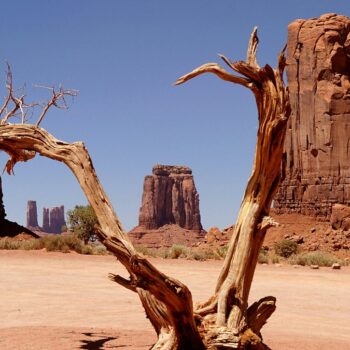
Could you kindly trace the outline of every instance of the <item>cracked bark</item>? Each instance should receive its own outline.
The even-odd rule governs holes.
[[[231,62],[226,57],[220,56],[228,66],[242,76],[233,75],[214,63],[204,65],[178,80],[177,85],[208,71],[227,81],[239,84],[250,89],[255,94],[259,117],[259,126],[253,171],[247,186],[237,222],[217,285],[215,293],[207,302],[200,304],[194,309],[190,290],[182,283],[160,272],[149,261],[138,254],[130,241],[98,179],[89,154],[83,143],[79,142],[70,144],[56,139],[45,130],[34,125],[22,124],[0,125],[0,148],[10,156],[5,168],[10,174],[18,161],[30,161],[37,154],[65,163],[76,177],[89,202],[95,211],[99,224],[96,232],[100,240],[118,259],[124,265],[129,275],[128,279],[111,273],[109,279],[138,294],[146,313],[158,336],[158,340],[151,349],[168,350],[208,349],[217,350],[226,348],[237,349],[267,349],[261,338],[261,328],[275,309],[275,299],[268,296],[248,307],[248,297],[260,249],[267,229],[276,223],[268,216],[272,199],[279,181],[282,153],[287,120],[290,112],[288,96],[283,82],[284,52],[279,55],[278,66],[276,70],[267,65],[260,69],[256,61],[256,53],[258,41],[256,28],[251,35],[246,61]]]

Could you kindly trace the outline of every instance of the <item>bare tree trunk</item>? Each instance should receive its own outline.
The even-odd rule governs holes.
[[[100,240],[118,259],[125,266],[130,278],[110,274],[111,279],[131,291],[138,293],[144,309],[158,336],[158,341],[151,349],[171,350],[208,349],[266,349],[259,331],[275,309],[275,298],[269,297],[263,298],[248,308],[248,297],[259,253],[267,228],[274,224],[273,220],[268,216],[272,199],[279,181],[281,159],[287,119],[289,115],[289,101],[283,81],[284,56],[282,51],[279,57],[277,71],[267,65],[261,69],[256,62],[257,35],[254,29],[250,40],[247,61],[233,63],[223,56],[223,60],[234,70],[243,76],[232,75],[214,63],[204,65],[178,80],[177,85],[198,75],[209,72],[213,73],[225,80],[242,85],[251,89],[255,96],[259,114],[259,129],[253,171],[242,202],[239,216],[224,264],[218,280],[214,296],[208,302],[200,304],[194,311],[191,292],[184,284],[160,272],[148,261],[138,254],[123,229],[99,181],[86,148],[81,142],[70,144],[58,140],[46,131],[36,125],[20,124],[8,125],[6,121],[0,125],[0,150],[7,152],[10,158],[6,165],[7,171],[11,173],[16,162],[30,160],[37,154],[65,163],[76,177],[88,200],[95,212],[100,226],[96,230]]]
[[[283,81],[283,71],[285,66],[284,49],[278,57],[278,66],[275,71],[268,65],[262,68],[258,66],[256,59],[256,52],[258,44],[256,27],[252,33],[249,43],[246,62],[241,61],[233,63],[225,57],[220,56],[228,66],[243,76],[231,75],[215,63],[206,64],[179,79],[175,84],[181,84],[194,77],[207,72],[215,74],[225,80],[242,85],[250,89],[254,94],[258,110],[259,124],[253,171],[248,183],[241,206],[237,222],[229,245],[229,249],[217,283],[215,295],[198,313],[204,315],[216,312],[215,326],[219,337],[207,342],[217,342],[217,338],[222,338],[223,327],[228,333],[247,334],[251,340],[260,334],[260,329],[266,320],[261,320],[271,315],[275,308],[275,299],[271,297],[265,298],[253,307],[256,308],[263,307],[264,312],[254,316],[248,309],[248,297],[259,254],[267,229],[276,224],[269,215],[272,200],[280,180],[280,172],[287,121],[290,114],[290,108],[288,94]]]

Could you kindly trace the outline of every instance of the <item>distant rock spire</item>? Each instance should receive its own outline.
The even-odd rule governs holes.
[[[34,229],[39,228],[38,222],[37,207],[36,201],[30,200],[27,203],[26,222],[27,229],[28,228],[32,228]]]

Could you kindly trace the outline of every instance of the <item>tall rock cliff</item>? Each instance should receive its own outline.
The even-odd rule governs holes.
[[[3,198],[2,185],[2,181],[0,176],[0,223],[4,221],[6,216],[5,210],[3,202]]]
[[[157,165],[153,167],[152,175],[145,177],[142,201],[139,217],[139,225],[147,229],[156,229],[167,224],[176,224],[183,228],[200,232],[202,229],[199,206],[199,197],[194,182],[192,171],[189,167],[181,166]]]
[[[326,14],[317,19],[297,20],[291,23],[288,28],[287,66],[286,70],[289,88],[292,111],[286,135],[284,159],[286,163],[285,177],[274,200],[274,206],[278,212],[298,212],[323,218],[329,218],[333,203],[350,204],[350,68],[350,19],[344,16],[338,16],[334,14]]]

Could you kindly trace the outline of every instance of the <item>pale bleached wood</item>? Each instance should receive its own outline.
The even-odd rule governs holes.
[[[154,349],[174,349],[185,350],[189,347],[195,349],[205,349],[204,345],[197,329],[193,313],[193,305],[191,293],[184,284],[158,271],[150,262],[138,255],[127,235],[123,229],[109,199],[103,189],[97,176],[91,159],[87,150],[82,142],[68,143],[56,139],[45,130],[33,125],[23,124],[0,125],[0,150],[7,152],[10,158],[7,164],[7,169],[10,174],[16,163],[30,160],[37,154],[65,163],[71,170],[77,179],[89,202],[95,211],[100,227],[95,229],[101,241],[118,259],[125,267],[130,275],[130,280],[117,276],[111,276],[114,281],[129,289],[138,293],[146,312],[160,339],[155,345]],[[173,343],[164,343],[165,338]]]
[[[228,334],[248,334],[247,328],[253,334],[250,342],[255,342],[255,348],[265,348],[260,338],[250,327],[250,322],[256,333],[263,318],[260,313],[252,314],[247,319],[248,298],[259,254],[267,229],[275,224],[269,216],[270,206],[280,178],[280,171],[287,120],[290,114],[290,109],[288,93],[283,81],[283,70],[285,65],[284,50],[280,53],[276,71],[267,65],[262,68],[257,64],[256,55],[258,43],[257,31],[255,27],[249,42],[246,61],[231,62],[226,56],[219,55],[229,67],[241,75],[244,80],[243,86],[248,87],[254,94],[257,106],[259,123],[255,156],[252,173],[248,182],[233,235],[229,244],[229,248],[216,286],[215,295],[209,302],[201,306],[196,312],[205,317],[212,312],[216,312],[215,330],[217,337],[215,341],[211,335],[210,342],[219,348],[219,343],[224,343],[223,336],[223,330]],[[195,70],[182,78],[180,82],[184,82],[195,76]],[[205,64],[200,69],[201,74],[205,73]],[[274,307],[269,306],[266,310],[273,312]],[[261,314],[269,316],[267,312]],[[234,348],[233,344],[229,346],[224,346]]]
[[[275,309],[275,298],[267,297],[248,307],[248,298],[260,249],[267,229],[276,224],[269,216],[271,202],[279,181],[281,160],[286,126],[290,111],[287,91],[283,82],[283,72],[285,61],[283,52],[279,55],[277,71],[267,65],[260,69],[256,61],[256,53],[258,41],[256,29],[254,29],[248,47],[247,61],[232,62],[224,56],[220,56],[228,66],[241,76],[232,75],[215,63],[205,64],[180,78],[175,84],[181,84],[203,73],[212,73],[224,80],[249,88],[255,96],[258,110],[259,124],[255,156],[252,174],[248,182],[228,251],[219,277],[214,295],[207,302],[199,304],[194,311],[191,292],[183,283],[162,273],[146,259],[138,255],[122,226],[110,202],[99,181],[88,152],[83,143],[77,142],[71,144],[58,140],[37,125],[20,124],[8,125],[6,120],[0,127],[0,150],[7,152],[10,158],[6,165],[7,173],[12,173],[16,163],[29,161],[37,154],[65,163],[76,177],[88,200],[95,212],[100,225],[96,230],[99,239],[118,259],[125,267],[129,274],[129,278],[110,274],[111,280],[138,294],[146,313],[158,336],[158,340],[151,349],[156,350],[248,349],[263,350],[268,348],[263,342],[260,332],[263,325]]]

